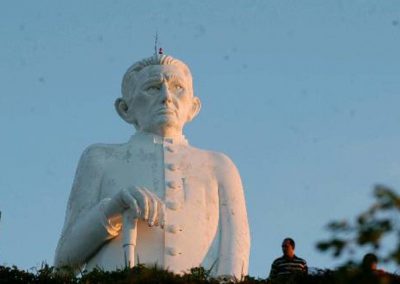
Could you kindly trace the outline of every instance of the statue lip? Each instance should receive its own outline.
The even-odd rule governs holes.
[[[155,113],[160,114],[165,114],[169,115],[176,114],[176,111],[172,110],[173,109],[162,107],[164,108],[161,108]]]

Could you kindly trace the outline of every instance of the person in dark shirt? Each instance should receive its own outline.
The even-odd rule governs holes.
[[[377,268],[378,262],[378,258],[375,254],[371,253],[366,253],[368,254],[364,255],[361,265],[361,270],[364,275],[371,275],[373,276],[382,277],[386,275],[386,272],[383,270]]]
[[[285,280],[289,278],[295,274],[307,274],[308,270],[307,264],[305,260],[296,256],[294,252],[295,252],[295,241],[291,238],[285,238],[282,243],[283,256],[280,257],[274,260],[272,264],[270,274],[268,279],[270,283],[274,283],[275,280],[279,281]]]

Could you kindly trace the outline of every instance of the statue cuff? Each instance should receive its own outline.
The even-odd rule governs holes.
[[[118,235],[120,231],[122,226],[121,223],[116,223],[106,217],[104,207],[105,209],[106,204],[111,200],[110,198],[106,198],[102,200],[101,199],[99,206],[101,217],[101,222],[104,227],[111,236],[114,237]]]

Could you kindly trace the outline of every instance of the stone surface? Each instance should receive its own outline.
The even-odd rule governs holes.
[[[124,267],[122,225],[122,215],[129,211],[137,222],[134,255],[141,263],[158,266],[179,273],[201,265],[207,269],[212,268],[212,275],[232,275],[238,277],[247,274],[250,243],[250,237],[244,196],[240,176],[233,162],[224,154],[202,150],[191,146],[182,134],[183,126],[195,117],[201,108],[200,100],[193,95],[191,72],[183,62],[166,55],[156,55],[138,62],[128,69],[122,83],[122,98],[117,99],[115,106],[120,116],[127,122],[134,125],[136,132],[127,143],[114,145],[96,144],[87,148],[81,156],[68,203],[63,230],[56,251],[55,266],[69,265],[78,268],[85,266],[89,270],[95,267],[111,270]]]

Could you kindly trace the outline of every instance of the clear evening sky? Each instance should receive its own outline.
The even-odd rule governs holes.
[[[184,131],[193,146],[227,153],[237,165],[244,183],[252,240],[250,275],[266,277],[273,259],[281,255],[280,244],[283,237],[292,236],[297,242],[296,253],[307,260],[310,267],[333,268],[339,262],[316,251],[315,242],[329,236],[323,226],[332,219],[351,218],[371,204],[373,184],[381,183],[400,190],[400,1],[287,1],[8,1],[0,2],[0,209],[3,213],[0,225],[0,264],[15,265],[25,269],[40,265],[42,261],[52,263],[56,244],[63,224],[66,205],[78,160],[83,150],[92,143],[120,143],[128,140],[134,130],[119,118],[113,107],[114,100],[120,96],[121,76],[133,62],[154,54],[154,34],[158,31],[160,44],[167,53],[183,60],[191,67],[196,95],[201,98],[203,106],[199,115]],[[388,270],[395,271],[397,267],[387,266]]]

